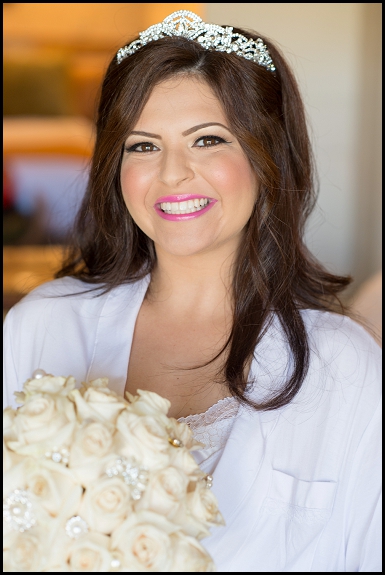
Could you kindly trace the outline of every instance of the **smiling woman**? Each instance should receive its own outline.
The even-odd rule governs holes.
[[[138,317],[128,368],[128,388],[144,378],[154,391],[160,386],[179,416],[203,411],[218,399],[231,395],[258,409],[275,409],[289,402],[298,393],[309,366],[309,345],[300,309],[339,310],[336,294],[348,284],[350,279],[329,274],[309,253],[303,241],[304,224],[315,200],[312,157],[302,101],[292,72],[274,45],[255,36],[247,41],[241,30],[234,30],[234,50],[212,50],[207,43],[211,28],[204,42],[192,41],[182,33],[142,36],[140,50],[137,41],[120,50],[106,72],[100,99],[96,142],[88,190],[78,217],[73,250],[57,277],[72,276],[108,290],[119,285],[136,282],[151,274],[151,282]],[[254,397],[246,393],[250,364],[260,340],[276,314],[292,352],[292,370],[287,373],[286,385]],[[209,202],[198,217],[176,213],[179,194],[200,195]],[[154,364],[145,360],[136,372],[136,349],[144,357],[154,357]],[[161,326],[154,339],[147,332],[154,334],[154,325]],[[185,332],[199,334],[191,342]],[[166,202],[166,210],[158,205]]]
[[[202,469],[214,477],[213,487],[227,526],[204,542],[220,571],[309,572],[380,571],[380,456],[380,350],[372,338],[342,312],[337,298],[350,279],[330,274],[306,249],[303,239],[304,225],[315,201],[314,170],[303,105],[294,76],[275,44],[255,33],[203,23],[194,13],[181,11],[141,33],[139,38],[121,48],[109,65],[102,86],[97,123],[97,134],[87,191],[74,230],[72,249],[56,280],[40,287],[15,306],[6,317],[5,386],[7,401],[36,368],[73,375],[78,381],[107,376],[114,392],[135,394],[138,388],[156,392],[171,401],[170,415],[186,422],[206,447],[195,456]]]

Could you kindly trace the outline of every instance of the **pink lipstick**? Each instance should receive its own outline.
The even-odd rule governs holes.
[[[154,206],[155,211],[164,219],[171,221],[183,221],[195,218],[205,213],[214,206],[217,200],[209,197],[195,194],[178,194],[180,195],[166,196],[158,198]]]

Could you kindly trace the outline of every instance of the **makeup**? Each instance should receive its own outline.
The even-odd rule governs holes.
[[[192,219],[204,214],[212,208],[217,201],[215,199],[205,196],[194,194],[178,194],[180,195],[165,196],[158,198],[154,206],[154,208],[158,215],[164,219],[171,221],[183,221]]]

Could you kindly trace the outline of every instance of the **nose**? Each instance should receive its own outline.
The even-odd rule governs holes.
[[[159,177],[160,181],[168,186],[168,187],[173,188],[177,187],[184,182],[191,180],[194,176],[194,171],[186,155],[183,150],[172,150],[164,151],[160,168]]]

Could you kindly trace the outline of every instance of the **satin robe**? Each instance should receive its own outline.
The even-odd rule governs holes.
[[[268,412],[258,412],[241,406],[214,474],[213,488],[227,526],[212,529],[212,535],[202,542],[213,557],[219,572],[308,572],[381,571],[381,421],[380,416],[381,380],[381,349],[362,328],[351,320],[331,313],[306,310],[301,312],[307,329],[311,352],[309,371],[299,393],[288,406]],[[112,390],[123,395],[136,318],[149,283],[149,277],[136,283],[118,287],[107,294],[95,297],[98,292],[60,297],[90,288],[89,284],[66,278],[47,283],[33,291],[8,312],[4,325],[4,405],[14,405],[13,394],[38,368],[55,375],[72,375],[80,382],[108,376]],[[256,350],[250,373],[250,397],[258,400],[284,383],[292,369],[291,354],[276,318]]]

